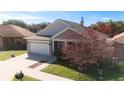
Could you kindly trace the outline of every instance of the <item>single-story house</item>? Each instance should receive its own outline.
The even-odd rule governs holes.
[[[10,25],[1,25],[0,28],[0,49],[25,49],[26,47],[26,43],[25,39],[22,38],[27,37],[35,34],[30,31],[21,27],[14,25],[8,24]]]
[[[115,54],[116,52],[115,56],[119,58],[124,58],[124,32],[121,33],[116,35],[112,38],[111,37],[111,42],[115,48]]]
[[[49,25],[44,29],[40,31],[39,30],[37,34],[30,37],[25,38],[27,41],[27,49],[28,53],[32,53],[46,55],[50,56],[54,55],[54,51],[55,53],[56,49],[59,49],[64,47],[68,44],[66,43],[70,43],[76,40],[78,40],[78,37],[79,39],[81,34],[83,31],[84,37],[86,33],[87,28],[88,29],[90,28],[88,28],[83,25],[84,24],[83,17],[80,23],[71,22],[66,20],[60,19],[55,20],[54,22]],[[106,43],[106,37],[107,39],[106,35],[101,33],[97,31],[94,31],[94,33],[97,33],[99,38],[100,39],[105,41]]]

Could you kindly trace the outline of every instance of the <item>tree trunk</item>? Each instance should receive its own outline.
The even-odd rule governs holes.
[[[87,72],[87,65],[88,65],[87,63],[84,67],[84,71]]]

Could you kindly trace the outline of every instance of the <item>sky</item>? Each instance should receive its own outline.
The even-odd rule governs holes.
[[[63,19],[74,22],[80,23],[81,17],[85,18],[84,19],[84,25],[87,26],[88,26],[95,23],[99,21],[107,21],[111,19],[114,21],[116,21],[120,20],[124,21],[124,12],[122,11],[8,11],[4,12],[0,12],[0,23],[9,19],[13,19],[22,20],[27,23],[30,24],[35,23],[48,22],[52,22],[56,20],[57,19]]]

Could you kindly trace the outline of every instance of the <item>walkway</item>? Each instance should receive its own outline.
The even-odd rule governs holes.
[[[63,81],[61,80],[65,81],[69,81],[71,79],[68,79],[54,75],[43,72],[36,70],[32,69],[28,69],[28,68],[24,70],[24,73],[27,75],[40,80],[45,81]]]
[[[18,56],[14,58],[12,58],[2,62],[0,62],[0,75],[1,73],[0,78],[0,80],[8,80],[6,81],[10,80],[8,81],[12,80],[16,72],[19,72],[21,70],[23,71],[25,75],[41,80],[46,80],[46,81],[50,80],[54,81],[58,80],[62,80],[66,81],[64,80],[70,80],[68,79],[54,75],[39,71],[49,65],[52,61],[53,61],[55,60],[51,60],[51,61],[47,63],[43,63],[43,64],[33,69],[29,68],[29,66],[38,62],[39,61],[33,60],[31,60],[27,59],[28,55],[27,54],[23,54],[23,55]]]

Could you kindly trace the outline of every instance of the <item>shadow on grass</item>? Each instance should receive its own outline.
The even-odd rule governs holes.
[[[105,65],[104,63],[104,69],[103,76],[104,80],[109,80],[113,81],[124,80],[124,71],[123,70],[124,66],[122,66],[118,64],[116,66],[114,69],[110,69],[110,65],[112,65],[110,63],[106,63]],[[123,62],[122,65],[124,64]]]
[[[120,80],[124,80],[124,71],[122,71],[124,67],[124,63],[121,65],[116,65],[115,68],[114,67],[113,69],[109,67],[112,65],[110,62],[105,62],[103,65],[103,81],[107,81],[112,80],[113,81]],[[65,67],[76,71],[80,73],[81,74],[85,74],[91,78],[93,79],[91,80],[99,80],[98,72],[95,66],[91,65],[88,66],[87,71],[88,72],[79,72],[77,68],[75,67],[77,66],[72,66],[69,64],[70,63],[59,59],[60,60],[58,60],[52,64],[55,64],[60,65]],[[79,80],[83,80],[81,79],[79,78]]]

